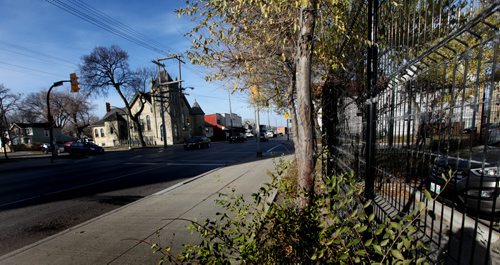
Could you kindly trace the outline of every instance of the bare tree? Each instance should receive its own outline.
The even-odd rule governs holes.
[[[68,102],[67,106],[65,110],[69,118],[69,123],[63,129],[65,132],[78,138],[81,138],[86,135],[84,130],[99,119],[92,112],[95,107],[89,101],[87,96],[79,93],[75,94],[70,94],[68,91],[66,99]]]
[[[134,95],[136,91],[140,91],[141,81],[138,77],[137,73],[131,70],[128,63],[128,53],[117,46],[114,45],[109,47],[97,47],[88,55],[82,56],[82,63],[80,66],[80,71],[82,78],[82,88],[91,94],[98,95],[106,95],[110,88],[114,89],[122,100],[137,130],[141,146],[146,146],[142,132],[141,125],[139,121],[139,117],[140,113],[144,107],[144,104],[141,104],[140,110],[133,115],[131,108],[131,103],[130,95]]]
[[[92,122],[99,119],[92,113],[94,107],[84,94],[80,93],[72,93],[67,91],[65,92],[51,92],[51,112],[55,125],[55,126],[63,128],[63,131],[68,134],[79,138],[84,135],[84,129],[92,124]],[[16,114],[16,119],[21,122],[28,122],[32,123],[37,122],[47,122],[46,90],[34,93],[31,93],[22,99]]]
[[[9,130],[8,113],[12,111],[16,108],[16,104],[20,97],[20,95],[17,95],[10,92],[10,89],[6,88],[3,84],[0,84],[0,138],[5,158],[8,159],[7,150],[7,145],[10,141],[11,138],[9,134]]]

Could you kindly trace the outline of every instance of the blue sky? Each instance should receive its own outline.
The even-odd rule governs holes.
[[[116,45],[129,52],[129,62],[132,69],[153,66],[151,60],[168,55],[147,49],[106,31],[49,3],[58,1],[30,0],[0,0],[0,82],[15,92],[26,94],[46,89],[55,81],[68,79],[69,72],[76,72],[82,56],[90,53],[94,47]],[[164,0],[124,1],[114,0],[64,0],[60,2],[76,4],[83,2],[132,28],[143,35],[158,42],[166,52],[183,54],[188,48],[191,42],[187,37],[183,36],[193,25],[188,18],[178,18],[175,10],[183,5],[186,1]],[[216,112],[229,113],[228,92],[223,83],[209,83],[204,80],[204,73],[209,71],[203,67],[191,65],[187,62],[182,68],[183,87],[195,87],[195,90],[187,90],[188,99],[191,104],[196,100],[207,114]],[[232,111],[247,119],[254,119],[254,111],[248,103],[247,95],[240,93],[231,95]],[[95,114],[101,117],[105,111],[105,101],[109,102],[114,106],[124,106],[121,101],[112,90],[107,98],[92,98],[96,106]],[[285,119],[271,111],[269,119],[271,126],[281,126],[286,123]],[[167,69],[175,78],[178,74],[177,64],[172,61],[167,64]],[[261,124],[267,124],[268,119],[267,111],[261,114]],[[60,90],[69,89],[67,85],[56,89]]]

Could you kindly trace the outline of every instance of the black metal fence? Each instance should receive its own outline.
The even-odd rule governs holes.
[[[353,171],[364,179],[371,171],[375,176],[374,186],[377,215],[393,217],[397,214],[407,212],[423,201],[434,214],[421,219],[419,224],[423,237],[431,246],[433,261],[454,264],[481,264],[500,263],[500,91],[499,41],[500,10],[498,1],[442,1],[406,0],[402,6],[384,2],[379,9],[378,20],[385,22],[378,25],[377,82],[373,93],[362,94],[345,91],[339,101],[335,161],[340,171]],[[368,104],[376,106],[372,122],[366,113]],[[423,189],[430,191],[438,199],[426,200]],[[366,144],[367,134],[374,138],[375,149]],[[374,152],[374,161],[366,163],[367,152]],[[368,124],[376,124],[373,131]],[[372,171],[366,169],[367,164],[372,167]],[[451,178],[447,179],[448,171]]]

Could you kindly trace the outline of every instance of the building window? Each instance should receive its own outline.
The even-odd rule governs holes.
[[[113,127],[110,127],[110,134],[113,134],[114,132]]]
[[[174,136],[177,137],[178,137],[178,129],[177,124],[174,124]]]
[[[164,133],[163,128],[163,124],[161,124],[160,127],[160,132],[161,140],[162,142],[164,138],[163,131]]]
[[[146,128],[145,127],[144,120],[142,119],[140,119],[140,126],[142,131],[145,131]]]
[[[95,129],[94,133],[95,131],[95,137],[98,138],[99,136],[99,134],[98,129]]]
[[[146,117],[146,121],[147,131],[151,131],[151,124],[150,117],[148,114]]]
[[[102,137],[105,137],[104,130],[102,127],[100,130],[101,135],[100,133],[101,138]]]

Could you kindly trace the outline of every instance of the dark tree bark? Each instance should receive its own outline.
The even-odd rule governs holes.
[[[298,112],[295,126],[297,134],[295,145],[299,147],[299,152],[296,152],[296,156],[298,173],[298,186],[304,193],[300,194],[298,204],[299,208],[304,209],[310,205],[312,196],[314,193],[314,177],[316,145],[314,135],[314,129],[312,93],[312,84],[311,79],[312,73],[311,68],[316,9],[316,0],[311,0],[302,6],[300,10],[298,43],[297,48],[296,80],[297,94],[297,106]]]

